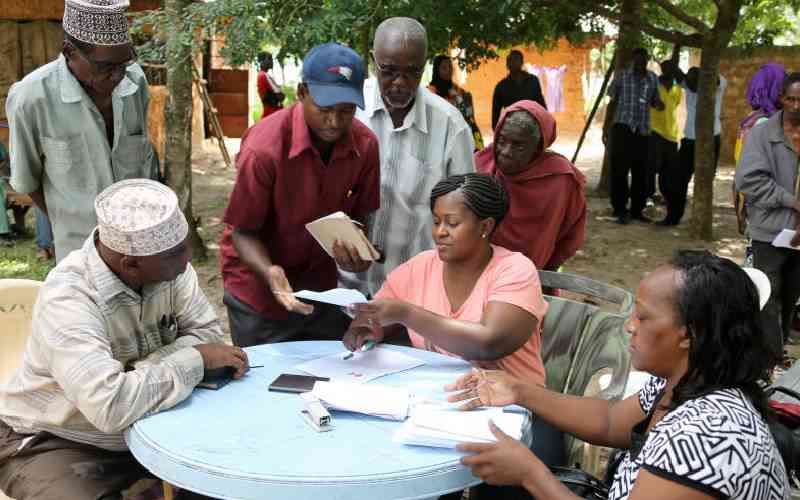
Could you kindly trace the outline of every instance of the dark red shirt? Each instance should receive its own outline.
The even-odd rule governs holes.
[[[377,137],[363,124],[354,118],[349,133],[334,146],[328,165],[324,164],[318,151],[313,147],[301,104],[296,104],[254,124],[244,135],[237,161],[237,178],[224,217],[226,227],[221,242],[221,266],[225,290],[272,320],[284,320],[289,314],[275,299],[268,287],[239,258],[232,241],[233,227],[257,234],[266,246],[274,264],[282,266],[294,291],[305,289],[319,291],[337,287],[337,268],[335,262],[304,227],[306,223],[338,211],[344,212],[354,219],[364,220],[368,214],[379,208],[380,186],[379,147]]]

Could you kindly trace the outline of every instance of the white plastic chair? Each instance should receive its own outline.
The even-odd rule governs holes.
[[[0,384],[6,383],[17,369],[20,364],[27,340],[30,334],[33,310],[42,282],[24,279],[0,279],[0,326],[0,368]],[[1,492],[0,493],[0,500],[11,500]]]
[[[7,382],[19,366],[27,340],[30,334],[33,309],[42,282],[24,279],[0,279],[0,341],[0,384]]]

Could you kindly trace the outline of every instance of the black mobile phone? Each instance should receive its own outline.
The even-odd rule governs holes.
[[[232,380],[236,370],[233,366],[226,366],[220,368],[205,370],[203,379],[198,383],[196,387],[201,388],[216,390],[228,384]]]
[[[320,381],[329,381],[329,378],[303,375],[289,374],[281,374],[270,384],[268,390],[278,392],[300,393],[309,392],[313,389],[315,382]]]

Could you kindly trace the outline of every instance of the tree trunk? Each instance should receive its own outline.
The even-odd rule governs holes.
[[[716,91],[718,84],[720,59],[722,51],[729,43],[738,23],[742,0],[720,0],[717,19],[713,28],[704,38],[702,48],[695,122],[695,166],[692,216],[690,230],[693,237],[709,241],[712,240],[715,164],[714,131]]]
[[[638,19],[641,14],[642,0],[623,0],[620,9],[623,21],[619,24],[619,33],[613,58],[615,62],[615,75],[624,69],[629,63],[633,49],[641,43],[641,32],[638,26]],[[610,158],[611,144],[610,136],[604,152],[600,180],[595,190],[595,195],[601,197],[608,197],[610,193]],[[614,118],[611,113],[606,112],[604,123],[604,130],[610,130]]]
[[[187,220],[189,227],[189,240],[195,259],[205,259],[207,255],[205,246],[197,231],[197,220],[193,217],[192,204],[192,142],[191,138],[193,105],[192,96],[193,75],[192,68],[193,63],[191,44],[185,37],[192,36],[184,25],[183,16],[185,7],[191,4],[191,0],[165,0],[164,6],[174,32],[167,40],[166,50],[167,84],[168,95],[165,109],[166,127],[165,156],[165,173],[167,185],[175,191],[179,201],[179,205]]]

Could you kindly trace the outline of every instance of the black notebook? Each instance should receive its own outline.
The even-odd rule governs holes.
[[[233,366],[226,366],[221,368],[205,370],[203,380],[195,387],[216,390],[226,385],[232,380],[236,370]]]
[[[299,393],[310,392],[317,381],[329,381],[329,378],[302,375],[288,374],[281,374],[270,384],[269,389],[271,391],[282,392]]]

